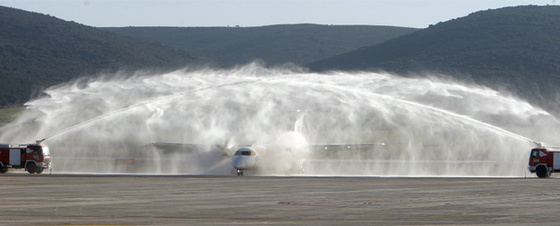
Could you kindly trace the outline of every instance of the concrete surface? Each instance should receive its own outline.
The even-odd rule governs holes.
[[[436,224],[536,224],[558,224],[560,220],[560,190],[556,188],[560,181],[556,178],[547,179],[527,178],[404,178],[298,177],[242,177],[103,175],[33,175],[10,173],[0,175],[1,198],[0,225],[29,225],[33,224],[52,225],[143,225],[256,224],[316,224],[320,225],[369,224],[431,225]]]

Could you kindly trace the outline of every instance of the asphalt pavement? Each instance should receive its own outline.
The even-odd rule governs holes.
[[[440,224],[513,224],[528,225],[558,224],[560,220],[560,190],[555,188],[560,182],[557,178],[542,179],[532,178],[393,178],[371,177],[248,177],[226,176],[192,176],[178,175],[170,176],[130,175],[31,175],[20,173],[0,175],[1,199],[0,224],[11,225],[187,225],[210,224],[215,225],[312,224],[318,225],[367,224],[429,225]]]

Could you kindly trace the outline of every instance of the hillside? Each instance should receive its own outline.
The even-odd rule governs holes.
[[[416,31],[418,29],[410,28],[379,26],[336,26],[309,24],[297,24],[293,25],[277,25],[258,27],[140,27],[106,28],[102,29],[142,40],[154,42],[182,49],[213,61],[223,66],[231,66],[237,64],[244,64],[259,59],[270,65],[289,62],[299,64],[304,64],[323,59],[354,50],[363,46],[374,45],[390,39]]]
[[[457,78],[515,92],[520,96],[535,101],[548,108],[552,107],[551,102],[555,105],[560,85],[560,38],[560,6],[522,6],[476,12],[465,17],[438,24],[411,34],[400,37],[375,46],[363,48],[322,61],[309,64],[311,70],[381,70],[411,75],[416,73],[431,72],[447,73]]]
[[[95,28],[61,20],[50,16],[6,7],[0,7],[0,64],[0,107],[5,106],[22,104],[34,95],[39,95],[42,89],[61,82],[65,82],[78,77],[102,71],[124,69],[153,68],[168,69],[180,67],[201,61],[184,52],[167,47],[122,36]]]

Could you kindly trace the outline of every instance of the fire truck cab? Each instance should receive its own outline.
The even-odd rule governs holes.
[[[540,178],[545,178],[550,176],[554,172],[560,171],[560,150],[550,150],[545,147],[538,147],[531,150],[529,161],[529,166],[528,168],[531,173],[535,173]]]
[[[0,173],[6,173],[8,170],[8,168],[23,168],[31,174],[40,174],[46,169],[50,168],[51,162],[51,158],[49,150],[47,146],[37,143],[31,144],[0,144]]]

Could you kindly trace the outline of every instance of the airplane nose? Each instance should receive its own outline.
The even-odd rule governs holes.
[[[246,170],[254,168],[256,164],[256,159],[253,157],[236,156],[233,158],[232,165],[234,169],[242,170]]]

